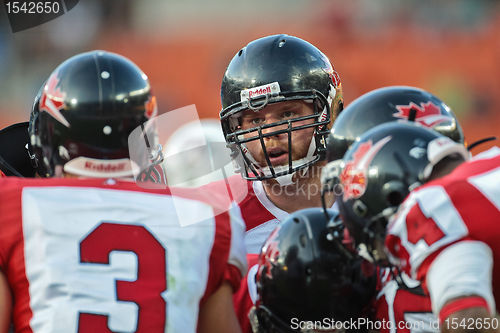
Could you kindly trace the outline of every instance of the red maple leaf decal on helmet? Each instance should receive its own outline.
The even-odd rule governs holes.
[[[268,278],[272,278],[271,271],[272,267],[271,264],[277,261],[280,254],[279,247],[279,240],[277,239],[280,226],[277,226],[272,232],[266,241],[262,249],[261,253],[259,257],[259,267],[258,276],[262,275],[262,269],[267,268],[265,273]]]
[[[156,96],[153,95],[149,97],[149,98],[145,104],[145,117],[149,119],[156,116],[157,114],[157,105]]]
[[[54,72],[49,78],[45,85],[40,98],[39,107],[39,111],[45,111],[58,121],[67,127],[70,127],[69,123],[61,113],[60,110],[66,107],[64,100],[66,95],[61,89],[57,87],[59,83],[58,72]]]
[[[408,120],[413,109],[415,111],[415,117],[414,121],[426,127],[430,128],[439,123],[450,120],[450,117],[441,113],[441,108],[430,101],[426,103],[421,102],[420,106],[412,102],[408,105],[397,105],[396,108],[398,112],[393,114],[394,117],[402,119]]]
[[[326,55],[323,55],[323,60],[325,63],[325,67],[323,68],[325,71],[329,76],[335,88],[338,88],[340,84],[340,77],[338,73],[335,69]]]
[[[353,159],[346,162],[341,174],[340,179],[343,186],[343,198],[344,200],[360,198],[366,190],[368,181],[367,174],[370,164],[382,147],[393,137],[387,136],[382,139],[373,145],[372,140],[361,143],[353,154]]]

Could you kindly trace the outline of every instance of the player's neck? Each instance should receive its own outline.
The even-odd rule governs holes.
[[[322,166],[315,165],[310,167],[308,171],[305,175],[300,175],[297,173],[298,178],[293,184],[286,186],[280,186],[277,181],[273,179],[267,180],[262,182],[265,193],[271,202],[277,207],[289,213],[302,209],[313,207],[321,207],[321,185],[320,176]],[[334,199],[333,195],[327,195],[327,207],[331,207],[334,203]]]

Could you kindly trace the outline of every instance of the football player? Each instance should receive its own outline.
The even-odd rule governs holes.
[[[470,330],[492,332],[498,330],[498,318],[494,318],[500,299],[500,271],[498,266],[500,234],[496,224],[500,218],[500,150],[497,146],[470,159],[465,147],[426,129],[408,124],[388,124],[379,126],[362,135],[360,140],[350,148],[344,157],[344,164],[340,178],[344,191],[339,198],[339,207],[344,221],[359,248],[364,250],[373,261],[386,264],[389,260],[407,274],[421,282],[423,287],[430,296],[433,312],[439,316],[442,332]],[[384,250],[384,239],[387,254]]]
[[[263,246],[256,271],[257,298],[256,304],[250,314],[250,319],[254,332],[341,332],[346,331],[361,332],[367,329],[360,324],[360,318],[366,317],[375,293],[376,281],[376,267],[358,256],[343,244],[343,232],[334,224],[328,224],[322,208],[308,208],[293,213],[274,230]],[[338,214],[332,211],[331,215]]]
[[[237,210],[230,210],[214,216],[214,203],[198,192],[182,197],[173,196],[168,189],[146,189],[133,182],[134,165],[143,165],[140,160],[132,159],[129,140],[133,131],[140,130],[141,142],[148,141],[153,148],[156,142],[155,127],[150,124],[157,108],[147,76],[131,61],[119,55],[103,51],[94,51],[80,54],[65,61],[53,71],[44,86],[31,116],[29,131],[31,147],[38,173],[50,178],[37,179],[3,178],[0,182],[0,331],[6,331],[11,312],[16,332],[234,332],[240,331],[232,305],[232,290],[238,286],[245,269],[245,258],[243,242],[244,225]]]
[[[261,246],[272,230],[292,212],[307,207],[321,206],[320,183],[320,169],[325,164],[326,138],[333,121],[343,108],[342,87],[339,76],[327,57],[315,46],[299,38],[286,35],[272,35],[255,40],[237,51],[225,71],[221,87],[222,110],[220,116],[222,127],[228,146],[231,150],[238,169],[244,179],[252,181],[245,184],[248,194],[240,200],[240,205],[247,227],[245,241],[248,253],[259,253]],[[327,203],[330,208],[333,203],[333,195]]]
[[[388,86],[371,91],[359,97],[347,106],[335,122],[327,141],[327,156],[329,163],[324,169],[324,183],[334,178],[344,155],[348,148],[368,130],[380,124],[390,122],[404,122],[411,121],[425,127],[435,130],[459,143],[464,144],[464,136],[458,120],[451,109],[441,100],[433,94],[419,88],[406,86]],[[437,331],[437,327],[432,325],[438,320],[432,313],[429,299],[423,292],[418,282],[403,274],[401,278],[395,279],[391,270],[382,270],[381,275],[381,288],[376,304],[377,320],[389,320],[397,332],[410,332],[406,327],[418,323],[425,323],[424,331]],[[380,332],[390,332],[389,328],[385,327]]]
[[[217,182],[209,185],[214,193],[230,188],[235,199],[239,204],[246,225],[245,244],[250,261],[256,259],[251,257],[259,253],[263,244],[274,228],[287,218],[289,214],[303,208],[321,206],[320,180],[320,170],[325,163],[326,137],[333,121],[343,108],[342,87],[339,76],[327,57],[315,46],[299,38],[286,35],[272,35],[255,40],[238,50],[230,62],[223,76],[221,87],[222,110],[220,116],[224,136],[236,165],[236,171],[242,173],[229,178],[225,183]],[[254,283],[251,278],[242,280],[238,294],[245,297],[235,297],[235,304],[242,326],[248,328],[248,313],[252,304],[247,282]],[[327,199],[329,208],[334,204],[333,194]]]
[[[454,113],[449,106],[436,96],[420,88],[407,86],[388,86],[373,90],[359,97],[349,104],[335,122],[328,138],[328,161],[340,160],[353,142],[368,130],[380,124],[395,121],[401,122],[406,121],[411,121],[435,130],[459,143],[464,143],[464,137],[462,129]]]
[[[431,301],[428,295],[424,291],[419,281],[409,278],[406,274],[399,272],[393,268],[389,268],[379,267],[378,292],[374,308],[375,310],[375,320],[386,324],[381,326],[379,332],[384,333],[401,332],[399,333],[426,332],[439,332],[439,325],[437,317],[432,312]]]

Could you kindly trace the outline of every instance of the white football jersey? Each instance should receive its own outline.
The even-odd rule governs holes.
[[[165,190],[144,190],[131,183],[100,180],[46,180],[8,181],[1,185],[5,191],[0,194],[0,215],[8,217],[0,222],[2,226],[0,236],[0,268],[9,278],[14,297],[14,323],[17,332],[196,332],[199,305],[217,289],[230,272],[236,276],[229,278],[237,282],[246,269],[243,241],[244,225],[236,205],[215,217],[212,205],[187,197],[175,197]],[[6,213],[9,208],[20,208],[18,212]]]

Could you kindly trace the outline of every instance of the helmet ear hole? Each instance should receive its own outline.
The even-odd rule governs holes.
[[[366,215],[368,211],[368,207],[360,200],[356,200],[353,205],[353,209],[355,214],[361,217],[365,216]]]
[[[394,191],[386,195],[386,200],[389,204],[391,206],[398,206],[403,202],[404,198],[400,192]]]
[[[305,234],[301,234],[299,238],[299,242],[301,246],[301,247],[305,248],[307,244],[307,236]]]
[[[382,193],[387,203],[391,206],[399,206],[404,200],[408,191],[405,187],[401,182],[396,180],[393,180],[383,185]]]

